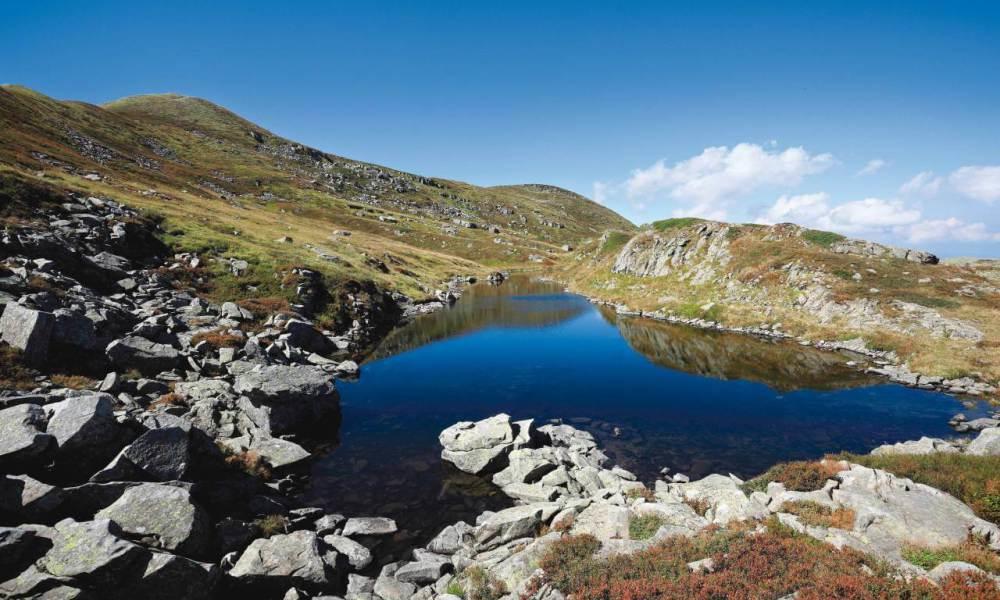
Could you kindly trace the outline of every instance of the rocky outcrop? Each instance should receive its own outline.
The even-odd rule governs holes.
[[[681,280],[688,280],[695,285],[709,281],[715,275],[717,268],[725,266],[731,258],[727,236],[729,226],[721,223],[707,222],[694,228],[692,232],[673,235],[650,232],[642,233],[632,238],[619,253],[612,267],[612,272],[633,275],[640,277],[657,277],[681,272]]]
[[[940,261],[937,256],[928,252],[888,246],[869,241],[853,239],[848,239],[835,242],[830,245],[830,250],[835,253],[856,255],[866,257],[881,257],[901,259],[924,264],[936,264]]]

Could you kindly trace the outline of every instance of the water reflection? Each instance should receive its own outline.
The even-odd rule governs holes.
[[[577,316],[588,308],[585,299],[566,295],[559,284],[542,281],[523,275],[516,275],[499,284],[481,283],[470,286],[458,303],[436,313],[419,317],[409,324],[394,331],[374,350],[368,361],[383,359],[437,341],[474,332],[486,327],[544,327],[554,325]]]
[[[822,351],[788,342],[768,340],[733,333],[705,331],[685,326],[632,317],[619,317],[608,307],[601,307],[600,311],[605,320],[617,327],[630,346],[656,364],[667,368],[720,379],[757,381],[777,390],[788,391],[800,389],[830,390],[874,384],[875,378],[846,365],[848,358],[838,353]]]

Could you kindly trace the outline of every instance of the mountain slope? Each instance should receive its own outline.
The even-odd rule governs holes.
[[[135,96],[99,106],[53,99],[23,87],[0,86],[0,176],[121,200],[164,218],[169,240],[182,250],[249,261],[259,288],[279,266],[297,264],[319,269],[334,280],[363,279],[415,297],[426,296],[452,276],[535,262],[549,262],[563,253],[562,246],[598,236],[609,227],[631,230],[634,226],[613,212],[569,191],[543,186],[478,187],[467,183],[424,177],[325,153],[282,138],[208,101],[174,94]],[[246,283],[226,292],[239,294]]]
[[[780,324],[783,331],[803,339],[836,341],[862,338],[869,349],[894,351],[917,372],[951,378],[971,375],[995,383],[1000,377],[1000,297],[994,260],[965,264],[941,264],[929,253],[890,247],[787,224],[771,226],[730,224],[696,219],[672,219],[645,226],[639,234],[610,233],[586,245],[560,265],[556,272],[583,293],[638,310],[716,321],[737,327]]]

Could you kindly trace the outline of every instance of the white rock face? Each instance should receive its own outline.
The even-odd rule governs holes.
[[[979,456],[993,456],[1000,455],[1000,427],[995,427],[982,430],[979,434],[976,439],[972,441],[966,449],[966,453]]]
[[[954,444],[938,438],[930,438],[925,436],[915,441],[907,441],[894,444],[889,444],[880,446],[871,451],[871,455],[885,455],[908,454],[924,455],[938,453],[956,453],[960,452],[960,448]]]

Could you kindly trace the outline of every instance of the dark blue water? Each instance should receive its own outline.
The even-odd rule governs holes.
[[[639,319],[619,318],[551,285],[519,278],[498,287],[475,285],[454,308],[423,318],[390,336],[363,367],[359,382],[341,384],[343,419],[339,446],[315,464],[308,502],[350,514],[393,515],[412,536],[426,536],[440,526],[507,503],[487,481],[460,473],[440,462],[437,434],[451,423],[507,412],[516,418],[563,419],[595,434],[615,461],[651,481],[662,466],[697,477],[719,471],[749,478],[778,461],[816,457],[842,450],[864,452],[879,444],[920,437],[953,435],[946,422],[956,411],[969,409],[950,396],[888,384],[844,366],[851,357],[731,334],[710,333]]]

